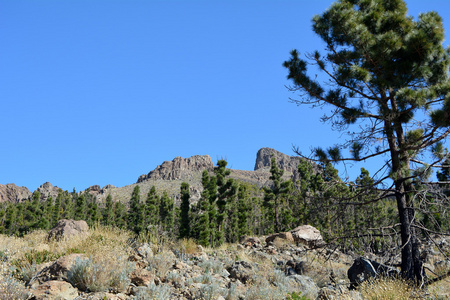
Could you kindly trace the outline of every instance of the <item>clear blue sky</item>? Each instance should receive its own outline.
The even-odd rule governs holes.
[[[65,190],[82,190],[94,184],[122,186],[134,183],[141,174],[147,173],[158,165],[177,156],[187,157],[198,154],[209,154],[215,163],[220,158],[227,159],[231,168],[253,170],[257,150],[262,147],[270,147],[293,156],[292,145],[298,145],[306,154],[312,146],[330,146],[343,137],[318,120],[324,112],[296,106],[288,102],[286,72],[281,63],[289,57],[289,51],[295,48],[303,52],[323,49],[323,45],[310,29],[312,16],[322,13],[333,1],[324,0],[310,1],[221,1],[67,0],[63,1],[35,0],[0,0],[0,124],[2,131],[0,151],[0,184],[13,183],[34,190],[47,180]],[[407,1],[411,16],[422,12],[437,10],[443,18],[448,36],[450,31],[450,0]],[[352,177],[357,177],[361,164],[351,170]]]

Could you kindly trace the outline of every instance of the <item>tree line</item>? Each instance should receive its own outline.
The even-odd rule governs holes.
[[[300,225],[308,224],[316,227],[321,231],[326,241],[334,241],[344,249],[365,249],[374,252],[386,251],[391,245],[392,224],[399,223],[393,198],[379,199],[381,193],[366,169],[361,169],[361,173],[354,182],[343,182],[338,175],[338,171],[329,163],[320,164],[314,168],[311,162],[303,158],[298,166],[299,180],[295,182],[291,179],[283,179],[283,170],[278,167],[276,160],[272,157],[270,173],[270,185],[260,188],[254,185],[229,178],[230,171],[225,160],[219,160],[213,172],[202,171],[202,190],[200,198],[196,203],[192,203],[188,183],[183,182],[180,187],[181,202],[176,206],[174,199],[165,192],[158,194],[154,185],[145,197],[141,196],[139,184],[135,186],[127,203],[115,201],[110,193],[102,203],[87,190],[81,193],[60,190],[56,199],[48,197],[42,202],[40,192],[34,192],[31,199],[18,203],[3,203],[0,207],[0,233],[19,236],[35,229],[51,229],[60,218],[84,220],[91,226],[97,224],[116,227],[132,231],[137,235],[148,232],[156,232],[172,238],[194,238],[200,245],[216,247],[226,242],[231,243],[237,242],[242,235],[267,235],[272,233],[288,231]],[[425,225],[438,231],[449,230],[450,224],[448,217],[437,208],[435,210],[419,216]],[[445,170],[439,176],[448,176]]]

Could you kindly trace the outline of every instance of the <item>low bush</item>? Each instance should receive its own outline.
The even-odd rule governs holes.
[[[94,260],[92,257],[88,259],[77,258],[71,269],[68,271],[68,281],[82,291],[91,292],[101,292],[113,290],[113,291],[120,292],[125,291],[130,283],[129,274],[134,268],[133,264],[119,257],[113,260]]]

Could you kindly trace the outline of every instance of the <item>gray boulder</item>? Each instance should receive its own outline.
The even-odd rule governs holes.
[[[303,226],[299,226],[294,229],[290,231],[295,242],[304,244],[312,248],[320,246],[324,244],[324,241],[322,236],[321,235],[319,230],[312,226],[308,225],[301,225]]]
[[[82,233],[86,233],[89,229],[87,223],[83,220],[76,221],[72,220],[63,219],[58,221],[56,225],[48,232],[47,240],[60,240],[67,239]]]

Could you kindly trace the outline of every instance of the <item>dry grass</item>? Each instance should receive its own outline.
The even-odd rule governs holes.
[[[110,256],[112,252],[117,256],[126,256],[130,254],[132,249],[129,245],[129,242],[132,236],[130,232],[116,228],[100,226],[94,226],[89,231],[87,235],[78,235],[72,238],[61,241],[51,241],[48,245],[51,252],[61,255],[65,255],[73,253],[83,253],[87,256],[97,257],[101,258]]]
[[[423,291],[417,289],[407,282],[399,279],[380,278],[372,281],[366,281],[360,285],[359,290],[363,296],[364,299],[373,300],[396,300],[423,299]]]
[[[198,245],[194,239],[190,238],[188,239],[183,239],[179,240],[175,243],[174,248],[178,250],[182,253],[187,254],[193,254],[198,252]]]

